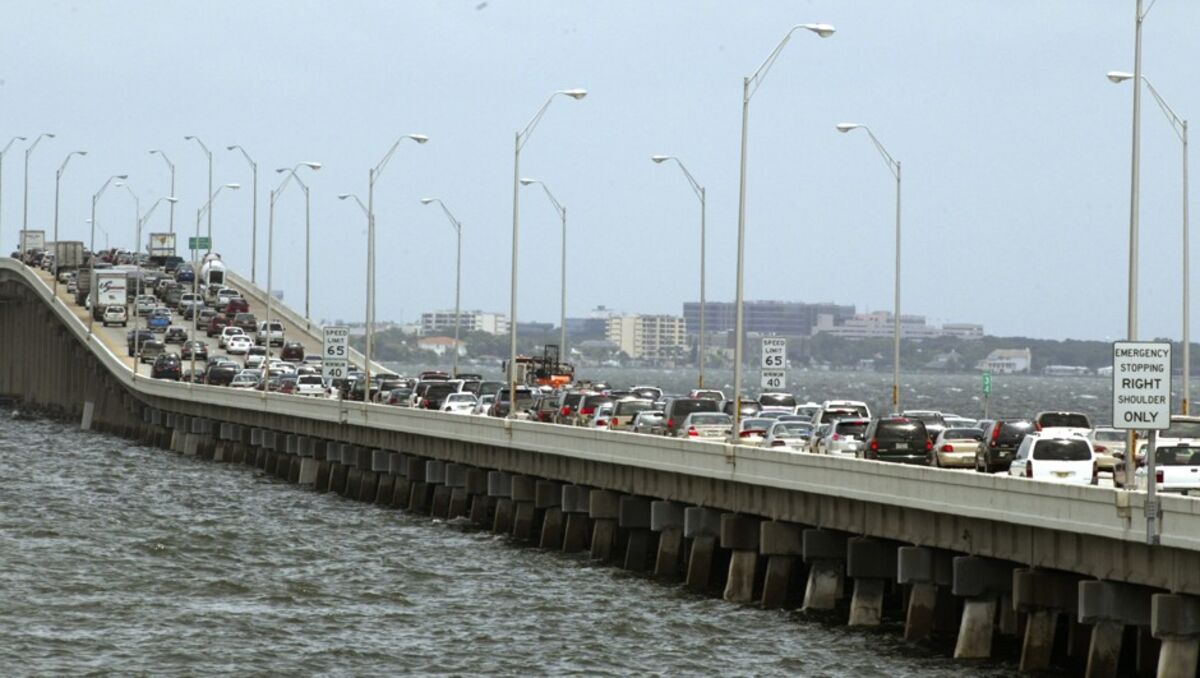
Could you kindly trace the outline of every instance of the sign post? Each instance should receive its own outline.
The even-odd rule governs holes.
[[[982,373],[982,391],[984,398],[984,418],[987,419],[989,414],[990,397],[992,382],[992,375],[988,370]]]
[[[1147,544],[1154,545],[1159,543],[1156,526],[1159,510],[1156,494],[1156,449],[1158,432],[1170,427],[1171,371],[1171,345],[1166,342],[1142,342],[1120,341],[1113,344],[1113,427],[1127,431],[1145,429],[1150,431],[1146,457],[1147,483],[1147,496],[1145,506]],[[1136,447],[1126,451],[1126,486],[1134,487],[1137,451]]]
[[[787,339],[782,337],[763,337],[761,353],[761,388],[765,390],[783,390],[786,386],[786,359]]]
[[[324,327],[323,332],[322,369],[322,380],[332,385],[334,380],[344,379],[348,373],[348,359],[349,355],[348,340],[348,329],[344,327]]]

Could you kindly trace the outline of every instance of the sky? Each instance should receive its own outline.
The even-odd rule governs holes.
[[[258,274],[303,313],[305,282],[304,199],[294,185],[280,196],[275,211],[272,265],[268,266],[268,195],[281,179],[274,169],[317,160],[323,168],[301,174],[311,187],[311,317],[357,321],[364,317],[366,218],[341,192],[366,196],[368,172],[404,133],[427,134],[428,144],[402,143],[376,184],[378,320],[413,320],[423,311],[454,307],[455,234],[442,211],[418,199],[439,196],[463,225],[462,308],[509,312],[514,136],[556,89],[587,88],[586,99],[556,98],[522,150],[520,174],[543,180],[567,210],[567,312],[577,317],[600,305],[631,313],[679,313],[699,289],[699,203],[679,168],[649,161],[652,154],[677,155],[707,191],[707,299],[734,299],[742,85],[794,24],[825,21],[838,29],[829,39],[798,31],[749,102],[745,297],[856,304],[860,312],[892,309],[895,187],[892,175],[864,132],[837,133],[838,121],[866,123],[903,167],[902,310],[940,322],[981,322],[989,334],[1112,340],[1126,336],[1132,83],[1110,84],[1105,72],[1133,69],[1134,0],[710,2],[443,0],[435,2],[6,1],[0,52],[0,141],[52,131],[29,158],[29,228],[53,229],[55,171],[70,150],[89,151],[71,161],[61,180],[59,239],[88,239],[92,196],[111,174],[126,174],[144,209],[171,190],[166,164],[147,150],[161,148],[176,165],[176,230],[190,234],[207,191],[207,159],[188,135],[197,135],[214,153],[214,183],[239,182],[243,189],[221,193],[212,212],[214,249],[246,276],[251,269],[252,177],[244,157],[224,147],[240,143],[259,164]],[[1139,328],[1142,338],[1181,335],[1181,143],[1149,95],[1143,97]],[[1184,119],[1200,105],[1193,66],[1200,61],[1200,3],[1160,0],[1144,21],[1143,72]],[[558,321],[560,222],[539,186],[521,188],[518,320]],[[18,141],[4,158],[0,242],[11,250],[21,226],[24,143]],[[99,201],[97,221],[114,247],[133,244],[134,199],[111,186]],[[170,212],[164,204],[146,230],[167,230]]]

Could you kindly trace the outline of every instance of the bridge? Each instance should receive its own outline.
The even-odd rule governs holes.
[[[1045,670],[1062,650],[1090,676],[1115,676],[1134,667],[1163,676],[1195,676],[1200,645],[1200,503],[1188,497],[1162,496],[1158,545],[1145,543],[1145,494],[1100,487],[1059,485],[1016,478],[676,439],[150,379],[124,352],[124,331],[91,327],[86,314],[43,274],[7,257],[0,262],[0,394],[80,421],[82,425],[221,463],[244,464],[308,489],[445,518],[461,517],[541,548],[578,552],[720,595],[734,603],[844,612],[850,626],[877,626],[887,615],[903,615],[907,640],[952,636],[957,658],[990,657],[997,637],[1020,639],[1022,671]],[[288,335],[316,353],[321,329],[282,304],[274,305]],[[261,309],[268,295],[240,276],[231,275],[232,284]]]

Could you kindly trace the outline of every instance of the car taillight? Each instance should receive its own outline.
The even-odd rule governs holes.
[[[839,434],[835,433],[834,435],[833,433],[832,440],[834,441],[838,441],[842,438]]]
[[[422,402],[422,407],[427,408],[429,408],[431,402],[427,399],[423,399]]]
[[[927,451],[932,450],[933,446],[933,441],[927,438],[925,447]]]
[[[1026,478],[1033,478],[1033,472],[1032,461],[1028,461],[1026,464],[1025,475]]]
[[[674,425],[673,418],[672,418],[668,420],[667,425],[668,428],[674,428]]]
[[[585,407],[580,409],[580,415],[589,416],[595,413],[595,407]]]
[[[870,442],[869,447],[871,451],[878,451],[879,445],[877,439],[872,439]]]
[[[1164,472],[1161,470],[1156,470],[1156,474],[1155,478],[1156,484],[1162,484],[1164,481]]]
[[[998,438],[1000,431],[1001,426],[999,421],[997,424],[993,426],[990,445],[992,447],[996,447],[998,443]]]
[[[786,446],[786,442],[782,440],[776,440],[772,442],[772,447],[779,447]]]
[[[570,414],[570,407],[566,406],[562,407],[560,412],[561,416],[569,416]]]
[[[942,453],[943,452],[953,452],[954,450],[953,446],[949,444],[944,444],[941,448]]]
[[[607,420],[599,419],[599,417],[596,421],[596,426],[599,427],[609,426],[611,422]]]
[[[698,436],[698,432],[696,430],[694,426],[690,427],[689,426],[688,433],[687,431],[688,436]]]
[[[1106,447],[1098,445],[1094,447],[1095,452],[1100,453],[1105,453],[1106,451]]]

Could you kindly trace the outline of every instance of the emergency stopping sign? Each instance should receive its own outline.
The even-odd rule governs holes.
[[[1126,341],[1113,343],[1113,427],[1119,429],[1163,430],[1169,428],[1170,422],[1172,372],[1171,367],[1171,344],[1164,342],[1134,342]]]

